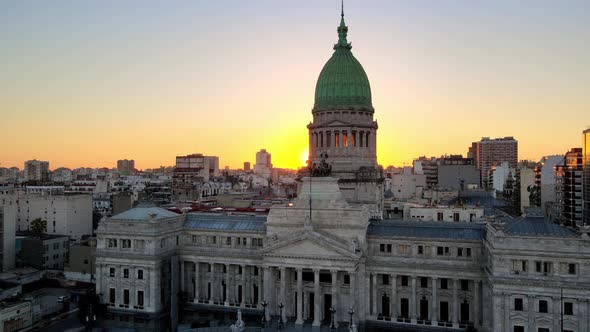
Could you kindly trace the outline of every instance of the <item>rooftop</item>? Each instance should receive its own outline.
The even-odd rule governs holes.
[[[411,238],[432,238],[451,239],[474,240],[481,240],[484,236],[485,225],[481,224],[462,222],[421,221],[413,221],[383,220],[385,221],[374,222],[369,225],[367,234],[370,236],[410,237]]]
[[[578,235],[575,230],[550,222],[545,221],[544,217],[524,217],[526,218],[512,219],[506,219],[505,224],[496,226],[501,228],[504,233],[508,235],[521,236],[553,237],[577,237]]]
[[[264,232],[266,229],[266,216],[252,215],[238,215],[224,214],[202,213],[188,213],[186,216],[186,220],[184,226],[185,228],[194,229],[219,230],[240,231],[253,231]]]
[[[112,220],[142,221],[156,221],[179,216],[179,214],[162,208],[156,207],[136,207],[118,214],[109,218]]]

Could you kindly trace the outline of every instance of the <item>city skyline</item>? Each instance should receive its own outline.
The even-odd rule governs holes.
[[[2,4],[0,38],[8,41],[7,53],[0,55],[0,70],[9,78],[0,83],[0,108],[6,111],[0,125],[1,167],[22,166],[26,159],[48,160],[55,167],[100,167],[113,165],[120,158],[134,158],[141,169],[173,164],[175,156],[196,152],[220,157],[220,164],[239,169],[244,161],[253,161],[255,152],[264,147],[272,153],[275,166],[293,168],[301,165],[309,140],[303,126],[312,121],[313,88],[323,64],[331,55],[339,19],[338,2],[273,3],[267,0],[245,3],[233,2],[233,6],[198,3],[177,3],[173,6],[106,3],[100,5],[62,2],[29,6],[25,3]],[[581,42],[589,37],[585,17],[589,4],[582,2],[553,3],[545,2],[474,4],[429,2],[410,4],[375,1],[362,4],[350,1],[345,4],[352,51],[365,68],[371,82],[375,115],[379,123],[378,150],[379,164],[400,166],[421,155],[466,154],[469,145],[483,136],[495,137],[514,136],[519,142],[519,159],[537,160],[544,155],[562,154],[581,143],[581,133],[589,123],[582,122],[590,99],[583,89],[590,81],[590,72],[585,64],[588,47]]]

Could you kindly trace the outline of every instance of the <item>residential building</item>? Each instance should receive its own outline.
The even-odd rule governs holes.
[[[546,156],[541,159],[539,169],[540,167],[540,178],[541,200],[541,206],[544,210],[548,208],[548,204],[553,204],[556,200],[556,176],[555,167],[563,161],[564,155],[552,155],[550,156]]]
[[[2,272],[15,268],[15,258],[16,252],[15,240],[16,218],[16,208],[14,204],[3,204],[0,198],[0,238],[1,244],[0,251],[0,268]]]
[[[28,233],[26,238],[22,239],[21,242],[20,259],[24,266],[29,266],[41,270],[49,269],[58,270],[64,270],[64,265],[68,262],[69,256],[69,237],[62,235],[51,235],[47,234],[35,235]]]
[[[83,235],[92,235],[92,213],[93,207],[92,196],[87,194],[36,194],[18,193],[8,196],[0,197],[0,203],[6,206],[12,204],[16,207],[16,231],[25,231],[30,230],[30,225],[32,221],[38,218],[47,221],[46,234],[66,235],[78,241]]]
[[[426,179],[426,175],[422,174],[414,174],[412,167],[404,167],[401,172],[392,174],[391,179],[385,179],[385,186],[391,190],[394,199],[401,200],[406,200],[415,197],[421,197],[423,190],[427,187]]]
[[[583,216],[584,220],[583,222],[584,226],[590,226],[590,129],[583,130],[583,195],[584,207]]]
[[[135,165],[135,161],[133,160],[124,159],[122,160],[118,160],[117,163],[117,171],[123,174],[128,174],[132,173],[136,171]]]
[[[264,149],[262,149],[256,153],[256,163],[254,164],[253,171],[256,174],[262,176],[267,179],[270,178],[270,174],[272,169],[272,161],[271,154]]]
[[[562,224],[570,226],[579,226],[583,225],[582,212],[583,206],[582,201],[582,184],[583,162],[582,148],[573,148],[566,153],[562,162],[555,167],[556,173],[556,207],[558,212],[556,221]]]
[[[512,136],[507,137],[491,139],[488,137],[484,137],[478,142],[474,142],[469,149],[468,156],[475,156],[476,164],[481,173],[482,179],[482,183],[485,188],[489,188],[489,177],[493,166],[499,165],[503,162],[507,162],[512,169],[516,169],[518,158],[518,143]]]
[[[193,154],[189,155],[176,157],[176,166],[173,173],[172,182],[172,197],[173,201],[195,201],[200,199],[201,195],[201,187],[203,183],[208,182],[214,177],[219,176],[219,159],[215,156],[204,156],[201,154]]]
[[[243,170],[247,172],[251,170],[251,163],[249,162],[244,162],[243,165]]]
[[[471,189],[476,189],[480,187],[480,173],[475,164],[474,159],[468,158],[464,158],[460,155],[451,155],[453,156],[440,158],[437,163],[437,184],[439,188],[452,189],[461,191]]]
[[[96,265],[95,261],[96,255],[96,238],[89,238],[91,239],[77,243],[71,243],[69,249],[69,257],[68,261],[64,267],[64,273],[67,279],[95,283],[95,273]]]
[[[439,165],[437,157],[429,157],[422,156],[413,161],[413,165],[414,173],[418,175],[422,174],[426,175],[426,184],[428,188],[435,188],[438,184],[438,167]]]
[[[24,163],[24,177],[25,181],[38,181],[43,182],[49,180],[49,161],[40,161],[35,159],[33,160],[29,160]]]
[[[32,301],[12,300],[6,300],[1,302],[0,303],[0,331],[16,331],[25,330],[31,327],[33,323],[32,306]]]
[[[515,179],[516,173],[516,169],[510,166],[508,162],[503,162],[499,165],[491,167],[491,175],[488,179],[491,183],[491,187],[495,192],[500,193],[504,193],[508,184]]]

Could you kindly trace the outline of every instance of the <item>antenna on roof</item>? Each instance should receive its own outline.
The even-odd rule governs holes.
[[[344,17],[343,6],[343,0],[341,0],[341,17]]]

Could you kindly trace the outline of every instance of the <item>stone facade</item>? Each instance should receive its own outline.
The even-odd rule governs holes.
[[[286,322],[319,326],[330,322],[330,307],[335,308],[335,321],[340,325],[348,325],[350,307],[354,309],[353,319],[360,328],[369,331],[376,327],[424,329],[430,327],[449,329],[473,327],[485,331],[515,331],[522,325],[527,332],[546,327],[555,332],[560,316],[561,289],[563,293],[565,331],[589,331],[590,265],[590,238],[567,228],[541,220],[527,219],[486,224],[426,221],[371,221],[368,206],[348,204],[344,199],[336,178],[312,178],[310,210],[309,178],[303,179],[302,190],[294,206],[274,206],[267,216],[255,216],[194,213],[179,215],[159,208],[136,208],[102,222],[98,228],[97,269],[97,290],[114,313],[153,318],[170,317],[176,298],[174,290],[177,286],[185,300],[184,311],[198,310],[199,315],[209,312],[242,310],[245,314],[279,318]],[[162,325],[151,325],[155,330]]]

